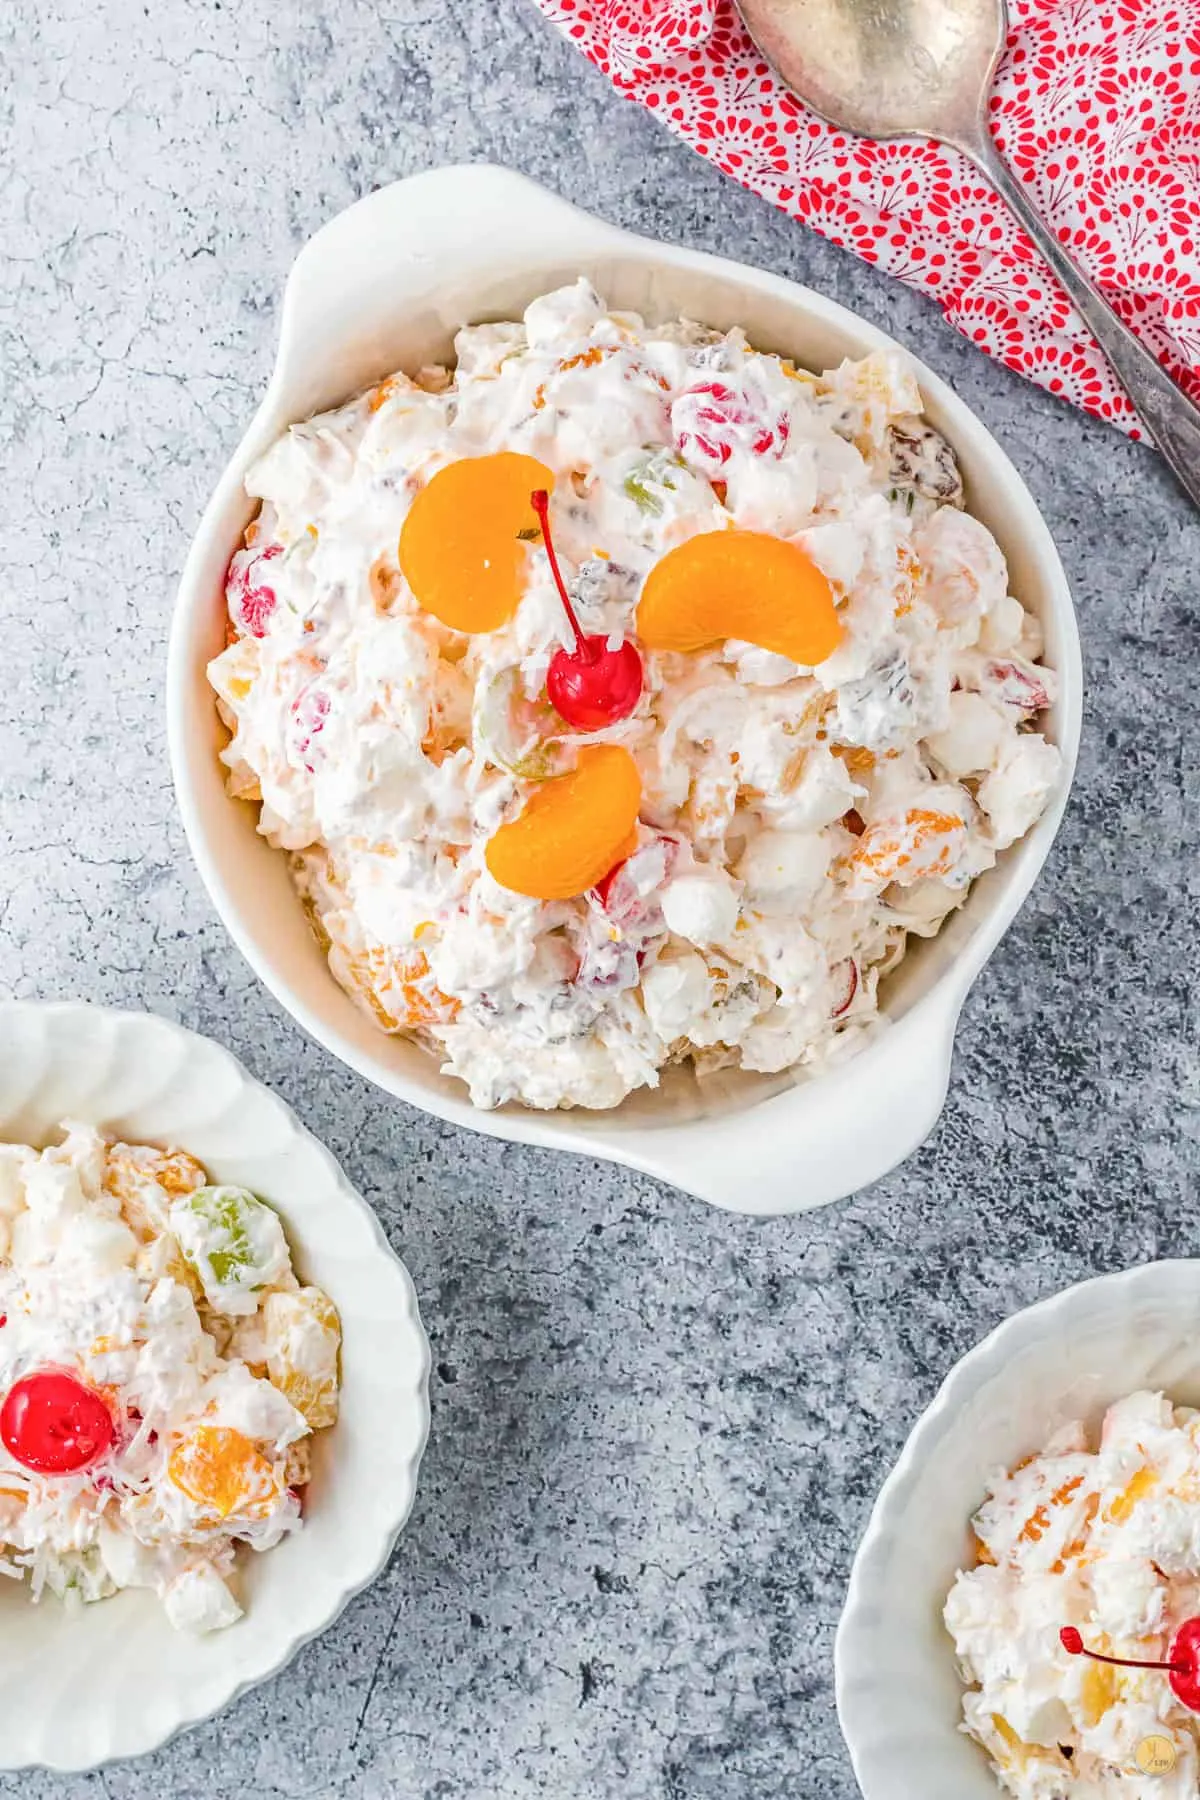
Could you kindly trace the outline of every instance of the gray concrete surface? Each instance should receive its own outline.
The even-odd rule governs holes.
[[[950,1362],[1012,1309],[1091,1272],[1197,1249],[1197,687],[1200,674],[1200,524],[1153,458],[972,353],[930,306],[743,194],[612,93],[523,0],[238,0],[7,0],[0,12],[0,834],[0,993],[145,1005],[219,1037],[292,1101],[369,1196],[414,1273],[434,1348],[433,1431],[413,1520],[386,1575],[280,1678],[157,1756],[86,1778],[0,1777],[0,1794],[30,1800],[233,1800],[240,1795],[495,1800],[846,1800],[855,1793],[832,1710],[831,1645],[848,1566],[875,1489]],[[608,217],[671,240],[731,252],[816,285],[897,333],[952,380],[1007,447],[1042,502],[1076,587],[1086,644],[1089,703],[1082,767],[1067,827],[1035,897],[967,1005],[945,1117],[923,1152],[875,1190],[815,1217],[767,1226],[725,1217],[645,1179],[467,1136],[386,1100],[307,1041],[262,991],[226,938],[192,869],[174,812],[162,734],[163,657],[173,586],[201,504],[261,390],[272,356],[278,293],[294,249],[327,216],[379,183],[444,160],[508,161]]]

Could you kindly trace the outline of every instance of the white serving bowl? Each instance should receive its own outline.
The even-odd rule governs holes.
[[[317,1434],[303,1528],[269,1552],[239,1558],[244,1617],[225,1631],[198,1638],[175,1632],[154,1595],[133,1589],[74,1612],[50,1596],[34,1606],[26,1583],[0,1581],[0,1769],[40,1765],[71,1772],[147,1752],[281,1669],[300,1647],[332,1622],[354,1594],[381,1572],[409,1512],[428,1425],[428,1349],[411,1282],[367,1205],[352,1189],[329,1153],[301,1126],[293,1113],[218,1046],[158,1017],[75,1004],[0,1004],[0,1139],[38,1144],[51,1140],[61,1119],[75,1119],[130,1140],[187,1149],[220,1181],[246,1185],[280,1210],[299,1272],[325,1289],[340,1310],[343,1330],[341,1417],[333,1429]]]
[[[1082,1417],[1094,1430],[1111,1402],[1141,1389],[1161,1390],[1178,1403],[1200,1406],[1200,1260],[1159,1262],[1079,1284],[1007,1320],[957,1364],[919,1421],[878,1497],[852,1571],[835,1649],[837,1706],[853,1767],[865,1800],[996,1800],[1000,1790],[984,1751],[958,1731],[963,1687],[956,1674],[953,1642],[942,1625],[941,1610],[957,1570],[973,1564],[970,1522],[995,1475],[1040,1448],[1061,1425]]]
[[[287,283],[277,364],[265,398],[204,513],[184,570],[172,631],[168,683],[169,735],[177,796],[193,853],[216,907],[239,947],[270,990],[312,1036],[384,1090],[443,1118],[499,1137],[602,1157],[641,1169],[721,1206],[760,1215],[798,1211],[844,1196],[884,1174],[927,1136],[945,1100],[955,1023],[967,990],[1018,910],[1045,859],[1065,806],[1080,734],[1081,667],[1075,619],[1063,568],[1037,507],[1004,453],[948,386],[918,363],[929,419],[949,437],[962,461],[971,509],[991,527],[1009,559],[1014,590],[1044,621],[1048,659],[1060,673],[1061,693],[1045,727],[1064,753],[1064,778],[1040,822],[981,882],[938,938],[917,948],[888,985],[882,1008],[890,1026],[852,1061],[818,1077],[733,1075],[700,1084],[682,1069],[608,1113],[540,1114],[514,1106],[486,1113],[414,1043],[385,1035],[335,983],[291,885],[284,858],[255,833],[257,809],[227,798],[217,755],[223,739],[204,668],[225,642],[223,583],[228,561],[253,510],[242,485],[248,467],[286,426],[341,401],[392,370],[450,358],[454,332],[465,323],[517,316],[533,296],[584,273],[614,306],[661,318],[683,314],[719,327],[743,326],[755,344],[819,369],[888,345],[892,340],[827,299],[776,276],[618,231],[504,169],[481,166],[438,170],[380,190],[331,221],[302,249]]]

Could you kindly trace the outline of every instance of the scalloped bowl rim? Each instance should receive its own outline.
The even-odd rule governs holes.
[[[373,1210],[349,1181],[332,1153],[304,1126],[287,1102],[258,1081],[228,1048],[157,1014],[74,1001],[0,1001],[0,1141],[12,1141],[8,1121],[29,1110],[31,1088],[17,1110],[5,1099],[5,1059],[11,1029],[28,1026],[51,1039],[57,1031],[74,1047],[94,1029],[141,1034],[174,1046],[180,1057],[173,1079],[187,1067],[208,1077],[222,1071],[233,1095],[224,1099],[222,1117],[252,1104],[279,1132],[269,1158],[290,1170],[289,1181],[308,1179],[320,1199],[277,1203],[290,1239],[295,1240],[317,1209],[366,1226],[372,1297],[394,1307],[388,1325],[403,1353],[385,1373],[390,1420],[395,1420],[396,1441],[389,1447],[392,1502],[371,1536],[356,1547],[345,1530],[338,1539],[338,1569],[347,1570],[316,1615],[291,1624],[298,1608],[269,1601],[280,1625],[254,1661],[226,1680],[214,1680],[199,1703],[190,1706],[179,1694],[159,1709],[159,1724],[146,1729],[147,1712],[133,1698],[134,1678],[145,1678],[144,1665],[128,1671],[107,1715],[94,1720],[89,1746],[61,1756],[48,1743],[54,1713],[31,1720],[23,1742],[10,1742],[11,1720],[0,1726],[0,1769],[46,1768],[57,1773],[79,1773],[154,1751],[284,1670],[302,1648],[331,1626],[353,1597],[370,1585],[387,1566],[412,1508],[429,1426],[428,1392],[429,1350],[409,1272],[389,1243]],[[366,1387],[344,1363],[339,1423],[313,1440],[320,1451],[320,1496],[338,1485],[337,1434],[349,1430],[357,1437],[369,1411],[378,1425],[383,1408],[368,1408]],[[84,1609],[81,1620],[132,1600],[143,1622],[170,1647],[177,1639],[153,1595],[129,1592]],[[292,1552],[288,1576],[304,1571],[313,1515],[301,1531],[258,1559],[238,1558],[243,1577],[262,1578],[279,1552]],[[52,1597],[33,1607],[24,1582],[17,1590],[26,1606],[6,1613],[7,1635],[14,1633],[13,1619],[51,1611],[50,1629],[71,1636],[78,1625]],[[103,1126],[105,1118],[137,1111],[138,1096],[127,1092],[128,1106],[104,1108],[81,1092],[80,1102],[62,1115]],[[344,1344],[358,1346],[354,1296],[341,1280],[332,1295],[342,1317]],[[188,1148],[169,1124],[167,1103],[162,1128],[138,1127],[143,1138]],[[322,1272],[301,1249],[301,1273],[320,1282]],[[246,1622],[198,1642],[220,1646]],[[245,1619],[253,1619],[256,1597],[251,1595]],[[260,1178],[255,1185],[269,1194],[269,1184]],[[361,1267],[360,1233],[354,1251]]]
[[[1080,1343],[1118,1315],[1132,1318],[1172,1302],[1189,1301],[1200,1321],[1200,1258],[1166,1258],[1090,1277],[1019,1309],[995,1326],[954,1363],[914,1425],[876,1497],[852,1565],[834,1645],[836,1706],[854,1773],[866,1800],[875,1800],[863,1778],[873,1779],[865,1760],[866,1733],[858,1706],[849,1699],[864,1670],[879,1667],[874,1621],[880,1618],[878,1574],[913,1500],[913,1489],[971,1401],[982,1393],[998,1398],[1003,1381],[1020,1370],[1022,1360],[1047,1341]],[[1001,1792],[980,1752],[980,1797]],[[1094,1411],[1137,1387],[1102,1384],[1110,1399],[1090,1402]],[[1187,1379],[1200,1405],[1200,1344],[1198,1340],[1194,1373]],[[1087,1383],[1082,1369],[1063,1379],[1060,1392]],[[985,1478],[997,1465],[980,1466],[979,1499],[983,1499]],[[945,1666],[953,1669],[953,1646],[945,1637]],[[874,1758],[896,1754],[875,1749]],[[961,1528],[965,1537],[970,1518],[962,1519]]]

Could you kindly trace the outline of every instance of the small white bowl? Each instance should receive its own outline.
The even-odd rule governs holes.
[[[930,419],[953,443],[966,477],[969,507],[991,528],[1008,557],[1014,590],[1044,621],[1048,659],[1060,675],[1060,695],[1044,726],[1064,755],[1063,779],[1039,823],[981,881],[937,938],[916,947],[887,986],[882,1008],[889,1026],[853,1060],[819,1077],[733,1073],[701,1084],[681,1069],[607,1113],[475,1110],[462,1087],[413,1042],[383,1034],[334,981],[289,879],[286,860],[255,833],[257,809],[228,799],[218,758],[222,736],[204,668],[225,642],[224,576],[253,508],[243,489],[246,470],[282,430],[394,371],[450,358],[454,332],[465,323],[516,316],[536,295],[584,273],[613,305],[659,319],[683,315],[720,327],[744,326],[753,342],[819,370],[893,344],[885,335],[815,292],[744,265],[658,243],[612,228],[505,169],[478,166],[438,170],[380,190],[331,221],[302,249],[287,284],[276,368],[265,398],[209,503],[186,561],[173,624],[168,675],[168,723],[175,788],[191,848],[214,903],[240,949],[279,1001],[313,1037],[384,1090],[443,1118],[499,1137],[602,1157],[643,1170],[723,1207],[761,1215],[795,1212],[845,1196],[885,1174],[927,1136],[944,1104],[956,1021],[967,991],[1018,910],[1048,853],[1064,809],[1080,736],[1081,672],[1078,636],[1066,578],[1049,533],[1027,489],[996,442],[943,381],[915,362]]]
[[[26,1583],[0,1580],[0,1767],[79,1771],[149,1751],[280,1670],[303,1644],[330,1624],[354,1594],[382,1571],[410,1509],[428,1424],[428,1349],[410,1279],[365,1202],[351,1188],[332,1157],[300,1124],[291,1111],[218,1046],[158,1017],[74,1004],[0,1004],[0,1140],[39,1143],[51,1140],[61,1119],[75,1119],[131,1140],[187,1149],[219,1180],[246,1185],[278,1206],[300,1272],[326,1290],[340,1310],[343,1329],[341,1417],[333,1429],[317,1434],[303,1528],[268,1553],[240,1557],[245,1617],[226,1630],[198,1638],[174,1632],[155,1596],[134,1589],[71,1613],[50,1596],[34,1606]]]
[[[837,1706],[855,1774],[865,1800],[996,1800],[1000,1790],[984,1751],[958,1731],[963,1687],[956,1673],[953,1642],[942,1624],[942,1608],[957,1570],[972,1563],[970,1521],[994,1476],[1041,1447],[1058,1427],[1080,1417],[1095,1429],[1111,1402],[1140,1389],[1161,1390],[1176,1402],[1200,1406],[1200,1260],[1153,1263],[1077,1285],[1007,1320],[957,1364],[920,1420],[878,1496],[852,1572],[835,1648]]]

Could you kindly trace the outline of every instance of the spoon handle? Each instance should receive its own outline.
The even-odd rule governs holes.
[[[1200,507],[1200,412],[1157,360],[1117,316],[1097,288],[1083,274],[1036,209],[1021,183],[1014,177],[986,132],[981,140],[962,146],[988,177],[1027,231],[1106,355],[1146,429],[1192,502]]]

